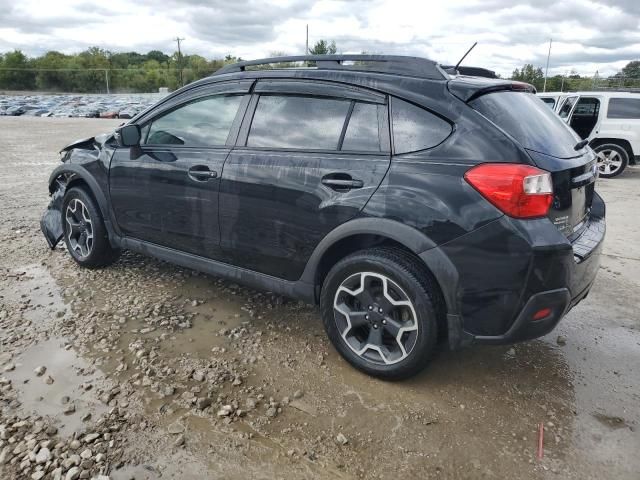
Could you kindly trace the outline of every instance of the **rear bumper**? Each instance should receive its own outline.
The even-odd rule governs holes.
[[[605,205],[596,193],[588,223],[579,237],[571,242],[547,219],[521,221],[505,218],[441,247],[458,271],[458,283],[456,287],[458,302],[458,312],[449,312],[449,330],[451,347],[455,347],[470,343],[491,344],[506,344],[537,338],[550,332],[571,308],[587,296],[598,272],[605,233]],[[533,316],[547,307],[551,312],[536,321]]]

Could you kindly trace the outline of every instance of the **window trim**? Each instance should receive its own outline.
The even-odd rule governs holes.
[[[210,96],[220,94],[249,94],[256,83],[254,78],[249,80],[234,80],[212,83],[207,84],[191,88],[179,94],[174,93],[170,95],[140,114],[139,118],[135,118],[135,122],[130,122],[136,124],[141,125],[151,120],[167,111],[185,103],[193,99],[205,96]]]
[[[239,125],[243,117],[250,99],[250,95],[246,93],[233,93],[223,92],[213,93],[209,91],[196,96],[191,96],[186,100],[169,108],[164,109],[152,118],[148,119],[139,125],[141,130],[147,126],[152,124],[159,119],[173,112],[190,104],[204,99],[213,98],[221,96],[236,96],[241,97],[236,114],[230,126],[228,134],[224,144],[215,145],[217,144],[199,146],[193,145],[159,144],[146,144],[151,128],[148,129],[145,136],[144,142],[140,144],[141,148],[146,149],[162,148],[183,149],[229,148],[233,146],[238,135]]]
[[[299,93],[290,93],[286,91],[274,91],[262,92],[253,92],[239,130],[235,146],[236,149],[243,149],[253,151],[268,151],[289,152],[312,153],[321,153],[370,155],[377,156],[391,154],[390,121],[388,96],[385,96],[385,103],[380,103],[368,101],[362,101],[334,95],[319,95]],[[336,149],[286,148],[288,147],[260,147],[247,145],[249,134],[257,108],[258,103],[260,96],[276,96],[299,97],[325,99],[334,99],[351,102],[341,130],[341,134]],[[375,152],[371,151],[351,150],[343,150],[341,149],[348,125],[356,102],[387,106],[386,119],[387,128],[380,129],[380,125],[378,128],[381,143],[384,142],[388,150]]]

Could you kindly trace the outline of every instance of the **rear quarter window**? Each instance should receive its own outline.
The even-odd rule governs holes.
[[[434,147],[446,139],[452,131],[452,126],[446,121],[434,114],[420,107],[396,98],[392,98],[392,117],[394,148],[395,154],[408,153],[423,150]]]
[[[632,98],[611,98],[609,101],[609,105],[607,114],[607,118],[622,119],[640,119],[640,98],[636,99]]]

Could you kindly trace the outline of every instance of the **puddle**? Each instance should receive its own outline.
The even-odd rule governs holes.
[[[39,328],[49,325],[56,319],[65,317],[68,310],[66,306],[55,281],[44,265],[31,264],[12,271],[7,275],[18,281],[11,282],[9,287],[4,290],[1,298],[19,305],[25,320],[32,322]]]
[[[4,374],[13,381],[12,382],[22,404],[20,408],[27,413],[35,413],[40,416],[52,418],[62,436],[67,436],[81,429],[83,424],[82,419],[87,413],[91,413],[94,418],[107,411],[107,407],[97,400],[93,391],[97,388],[97,384],[102,378],[99,372],[71,349],[65,348],[65,342],[61,339],[50,339],[28,348],[19,356],[12,359],[16,366],[15,370]],[[69,397],[69,402],[74,404],[75,412],[67,415],[63,413],[67,406],[62,401],[65,396]],[[33,370],[40,366],[46,366],[46,373],[38,377]],[[54,379],[52,384],[48,384],[44,381],[50,376]],[[87,391],[83,386],[92,385],[91,389]]]

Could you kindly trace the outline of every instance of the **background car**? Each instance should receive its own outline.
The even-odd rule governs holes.
[[[556,111],[561,118],[572,127],[581,138],[587,140],[598,156],[598,164],[600,175],[605,178],[614,177],[622,173],[628,164],[636,164],[640,159],[640,93],[620,92],[576,92],[568,93],[548,92],[537,95],[546,103]]]

